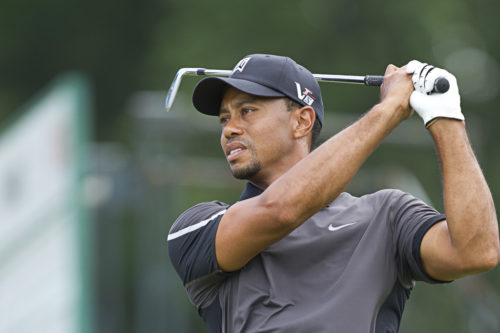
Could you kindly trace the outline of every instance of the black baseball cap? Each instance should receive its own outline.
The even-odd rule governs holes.
[[[290,58],[281,56],[262,54],[251,54],[239,61],[228,78],[214,77],[208,77],[199,82],[195,88],[192,96],[193,104],[199,112],[209,115],[219,115],[221,101],[227,85],[249,94],[264,97],[288,97],[303,106],[309,105],[313,108],[319,121],[323,126],[324,112],[321,91],[318,83],[310,71],[299,65]]]

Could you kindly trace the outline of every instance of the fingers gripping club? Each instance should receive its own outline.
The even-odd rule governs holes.
[[[434,119],[441,118],[448,118],[460,120],[464,120],[460,105],[460,97],[457,82],[455,76],[445,70],[414,60],[407,64],[407,73],[412,75],[412,79],[415,89],[410,98],[410,104],[423,120],[427,129],[432,124]],[[443,85],[446,89],[445,93],[439,94],[431,94],[436,87],[436,85]],[[443,84],[443,80],[447,81]]]

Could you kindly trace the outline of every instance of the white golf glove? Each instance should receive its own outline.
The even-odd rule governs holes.
[[[460,97],[457,82],[455,76],[447,71],[412,59],[407,66],[407,74],[413,74],[412,79],[415,90],[411,95],[410,100],[411,107],[416,111],[423,120],[427,129],[433,123],[432,120],[442,117],[464,120],[460,105]],[[433,92],[435,82],[439,77],[443,77],[447,79],[449,83],[449,89],[445,93]]]

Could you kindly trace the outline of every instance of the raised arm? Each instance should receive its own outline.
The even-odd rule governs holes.
[[[415,90],[410,97],[411,105],[424,121],[434,140],[441,161],[443,177],[444,204],[447,221],[443,221],[430,228],[422,240],[420,251],[424,269],[433,278],[446,281],[455,279],[470,274],[486,271],[496,266],[500,259],[500,250],[498,224],[492,196],[469,142],[465,128],[464,117],[461,111],[459,90],[455,77],[446,71],[417,61],[411,61],[407,67],[408,72],[413,74],[412,79],[415,85]],[[451,85],[445,94],[429,94],[437,77],[446,77]]]
[[[495,267],[500,260],[500,250],[498,224],[493,200],[489,189],[469,142],[466,132],[464,122],[459,120],[442,118],[435,122],[429,129],[438,150],[442,167],[445,212],[448,219],[433,226],[424,236],[421,246],[421,256],[424,267],[428,274],[436,279],[446,281],[456,279],[466,275],[487,271]]]
[[[216,236],[216,254],[219,265],[223,270],[232,271],[243,267],[248,261],[265,248],[283,238],[301,224],[336,198],[354,176],[361,165],[386,136],[402,121],[410,116],[409,97],[413,88],[406,71],[391,65],[387,67],[385,79],[381,89],[381,102],[375,106],[357,122],[331,138],[284,173],[276,180],[259,196],[239,202],[230,207],[221,220]],[[236,117],[228,121],[227,126],[238,126]],[[298,119],[296,123],[299,127],[302,120]],[[245,132],[235,128],[234,131]],[[309,120],[308,126],[312,125]]]

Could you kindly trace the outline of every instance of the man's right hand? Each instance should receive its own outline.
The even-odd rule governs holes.
[[[381,99],[380,104],[386,105],[388,109],[396,111],[395,116],[399,118],[399,122],[408,118],[412,115],[413,111],[410,105],[410,97],[414,89],[411,77],[407,72],[406,67],[399,68],[391,64],[387,66],[384,77],[384,80],[380,90]]]

